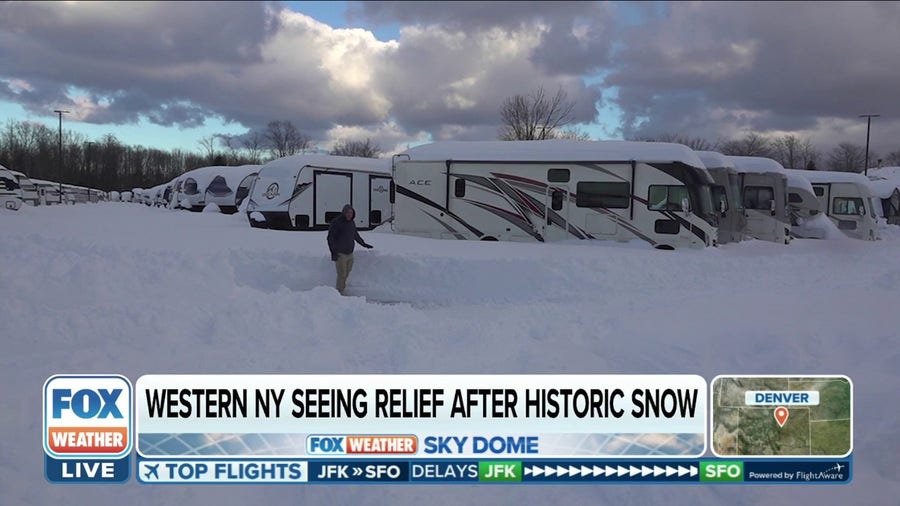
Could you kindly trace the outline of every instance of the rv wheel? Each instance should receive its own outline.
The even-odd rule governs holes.
[[[494,237],[490,236],[485,236],[480,239],[483,241],[498,241],[498,239]]]
[[[675,248],[673,246],[669,245],[658,245],[657,244],[656,249],[670,251],[675,250]]]

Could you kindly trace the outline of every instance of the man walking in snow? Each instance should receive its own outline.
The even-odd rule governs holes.
[[[332,259],[335,263],[337,276],[336,288],[343,296],[346,286],[346,282],[353,265],[353,254],[355,242],[368,249],[373,247],[365,242],[358,233],[354,220],[355,212],[351,205],[347,204],[342,208],[342,214],[334,219],[330,224],[327,239]]]

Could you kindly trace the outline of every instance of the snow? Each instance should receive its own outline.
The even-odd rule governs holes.
[[[220,213],[221,211],[220,207],[217,204],[213,203],[208,203],[210,204],[206,204],[202,210],[203,213]]]
[[[223,167],[221,171],[216,175],[220,175],[225,179],[226,183],[232,192],[236,192],[241,182],[248,176],[259,171],[262,165],[244,165],[240,166],[235,166]],[[174,185],[175,180],[173,180]]]
[[[858,184],[865,188],[869,188],[870,180],[864,175],[858,173],[829,171],[800,171],[805,173],[804,176],[812,183],[845,183]]]
[[[734,164],[730,161],[728,157],[718,152],[712,151],[695,151],[695,152],[701,160],[706,168],[711,169],[730,168],[734,169]]]
[[[543,141],[442,141],[413,147],[396,156],[401,160],[406,157],[413,161],[485,161],[576,162],[628,161],[633,160],[652,163],[662,163],[681,162],[694,167],[705,167],[696,153],[682,144],[654,142],[613,141],[545,140]]]
[[[112,201],[95,205],[24,207],[21,211],[0,213],[0,301],[0,335],[4,336],[0,375],[4,408],[0,423],[0,492],[2,505],[89,504],[100,506],[127,504],[416,504],[451,501],[461,504],[893,504],[900,493],[900,405],[896,402],[900,381],[897,298],[900,293],[900,233],[876,242],[795,240],[788,246],[754,240],[701,250],[658,251],[630,243],[584,242],[546,244],[432,240],[394,235],[387,230],[361,233],[376,249],[358,251],[346,298],[333,290],[334,267],[327,254],[324,232],[284,232],[249,228],[246,216],[180,212]],[[133,379],[151,373],[691,373],[710,379],[719,374],[846,374],[854,381],[854,467],[852,484],[842,486],[586,486],[151,486],[134,483],[112,486],[53,486],[44,480],[41,443],[40,387],[49,375],[60,372],[121,372]]]
[[[787,176],[787,180],[789,188],[806,190],[811,195],[815,198],[814,190],[810,182],[805,173],[810,171],[791,169],[785,169]]]
[[[740,156],[729,156],[727,158],[732,164],[738,172],[745,173],[765,173],[770,172],[785,173],[786,169],[778,162],[770,158],[762,157]]]
[[[891,167],[871,168],[868,170],[866,175],[871,179],[900,179],[900,167],[892,166]]]
[[[868,183],[873,195],[881,199],[885,199],[890,198],[894,191],[900,188],[900,180],[893,180],[879,179],[877,180],[872,180]]]
[[[306,166],[311,166],[324,168],[370,172],[374,172],[382,174],[391,174],[391,159],[379,159],[356,157],[347,157],[316,154],[298,154],[270,161],[261,167],[259,171],[261,177],[279,178],[285,174],[293,175],[302,168]]]
[[[188,178],[192,178],[196,181],[199,194],[198,198],[202,198],[207,188],[215,177],[227,171],[228,167],[224,166],[209,166],[199,168],[186,172],[178,177],[184,180]],[[177,178],[172,181],[173,186]],[[163,187],[170,183],[166,183],[161,186]]]

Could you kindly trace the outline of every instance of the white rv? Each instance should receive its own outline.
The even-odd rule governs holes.
[[[38,197],[42,205],[55,205],[61,203],[60,192],[60,183],[37,179],[30,180],[35,184],[38,193]]]
[[[888,224],[896,225],[900,225],[900,180],[874,179],[870,184],[874,197],[878,199],[876,206],[880,203],[880,207],[878,215],[886,220]]]
[[[791,235],[796,238],[804,238],[825,239],[828,231],[815,226],[812,219],[822,212],[821,206],[808,179],[804,176],[805,170],[786,169],[788,188],[788,205],[790,213]]]
[[[129,191],[125,190],[127,191],[122,191],[120,194],[120,198],[122,202],[132,202],[133,198],[134,198],[133,191]]]
[[[324,230],[341,211],[344,205],[351,204],[356,211],[356,226],[362,230],[372,229],[390,218],[390,161],[386,159],[344,157],[316,154],[299,154],[275,160],[262,166],[251,188],[246,209],[251,227],[290,230]]]
[[[726,156],[714,151],[696,151],[698,156],[704,164],[714,181],[712,188],[713,207],[718,214],[718,240],[719,244],[742,241],[746,230],[747,219],[743,205],[741,190],[740,176]]]
[[[180,191],[173,193],[173,198],[175,198],[176,206],[196,212],[202,211],[206,204],[206,190],[213,179],[228,169],[228,167],[222,166],[210,166],[195,169],[182,174],[179,178],[182,182]]]
[[[24,173],[8,169],[16,179],[19,185],[20,198],[24,204],[35,206],[40,205],[40,201],[39,194],[35,185],[32,180],[27,177]]]
[[[761,240],[789,244],[791,239],[790,230],[790,211],[788,207],[788,188],[786,171],[779,163],[771,159],[762,157],[729,156],[728,160],[732,163],[741,176],[741,189],[747,222],[746,235]]]
[[[820,202],[821,208],[845,235],[854,238],[868,240],[876,240],[878,236],[874,200],[869,179],[861,174],[855,173],[827,171],[802,171],[804,176],[812,185],[816,196]]]
[[[681,144],[641,142],[549,140],[545,141],[441,142],[415,147],[395,156],[393,160],[394,194],[394,220],[392,225],[394,232],[433,238],[524,241],[557,241],[571,239],[642,240],[657,248],[695,247],[700,248],[716,244],[717,232],[711,197],[712,179],[695,153]]]
[[[12,210],[17,210],[21,207],[22,203],[20,196],[20,190],[18,182],[13,174],[2,166],[0,166],[0,208]]]
[[[206,189],[205,202],[216,204],[222,213],[233,214],[237,211],[239,204],[238,193],[243,184],[246,191],[239,200],[243,200],[249,192],[249,188],[259,171],[261,165],[242,165],[244,166],[223,167],[220,173],[213,178]]]

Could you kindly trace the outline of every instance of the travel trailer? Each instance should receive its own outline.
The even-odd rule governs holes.
[[[756,239],[786,244],[790,243],[790,213],[787,203],[788,195],[787,176],[784,168],[772,159],[761,157],[729,156],[728,159],[741,176],[741,192],[747,221],[746,235]]]
[[[7,169],[16,179],[20,188],[20,198],[24,204],[35,206],[40,205],[40,201],[39,194],[35,185],[32,180],[27,177],[24,173],[17,171]]]
[[[438,142],[412,148],[393,157],[394,205],[393,230],[398,233],[434,238],[455,239],[552,242],[571,239],[642,240],[657,248],[704,247],[717,244],[717,229],[711,197],[711,186],[714,182],[695,153],[684,145],[646,142],[548,140],[534,141]]]
[[[811,183],[816,196],[819,200],[821,208],[845,235],[854,238],[868,240],[876,240],[878,236],[874,200],[869,179],[861,174],[855,173],[827,171],[803,171],[803,175]]]
[[[205,203],[217,205],[222,213],[231,214],[236,213],[240,203],[238,199],[238,193],[243,183],[247,192],[241,197],[241,201],[249,192],[249,187],[255,177],[258,173],[261,165],[244,165],[232,167],[223,167],[221,173],[214,177],[206,189]]]
[[[251,187],[246,210],[252,227],[288,230],[326,230],[331,221],[340,214],[344,205],[351,204],[356,211],[355,223],[358,229],[365,230],[373,228],[388,220],[391,214],[390,193],[390,160],[353,157],[344,157],[316,154],[301,154],[278,159],[263,165]]]
[[[229,168],[224,166],[211,166],[194,169],[183,174],[179,178],[181,181],[181,191],[173,192],[173,196],[176,206],[196,212],[202,211],[206,204],[207,188],[214,179]]]
[[[37,179],[30,180],[35,184],[39,200],[42,205],[55,205],[61,203],[60,192],[60,183]]]
[[[4,167],[0,165],[0,208],[12,210],[17,210],[21,207],[22,203],[20,190],[18,182],[14,175]]]
[[[741,195],[740,176],[726,156],[714,151],[698,151],[696,152],[714,181],[712,188],[713,207],[718,214],[718,244],[743,241],[747,220]]]

